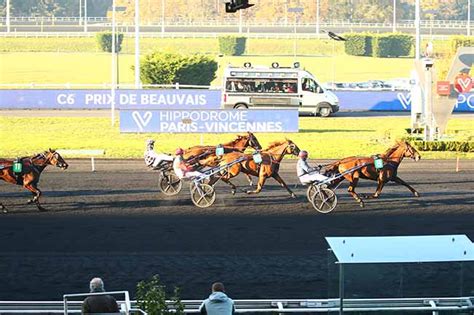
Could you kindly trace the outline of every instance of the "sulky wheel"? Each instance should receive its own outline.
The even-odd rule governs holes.
[[[160,176],[159,181],[159,185],[160,189],[164,194],[168,196],[172,196],[178,194],[181,190],[182,186],[182,182],[177,175],[173,172],[165,172]]]
[[[191,191],[191,198],[193,203],[198,207],[202,208],[206,208],[210,206],[214,203],[216,198],[216,194],[214,188],[211,186],[207,184],[201,183],[197,183],[192,186]]]
[[[313,194],[311,203],[316,210],[321,213],[328,213],[332,211],[336,207],[337,203],[337,197],[334,191],[328,188],[324,187],[315,187],[315,193]]]
[[[310,203],[312,203],[314,193],[317,191],[317,187],[316,189],[315,185],[310,184],[308,187],[306,194],[307,198]]]

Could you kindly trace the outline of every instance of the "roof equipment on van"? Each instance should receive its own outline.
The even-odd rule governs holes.
[[[294,62],[293,65],[294,68],[299,68],[300,67],[300,63],[298,62]]]
[[[251,68],[252,66],[250,62],[245,62],[244,65],[245,68]]]
[[[279,68],[279,63],[278,62],[274,62],[271,64],[272,68]]]

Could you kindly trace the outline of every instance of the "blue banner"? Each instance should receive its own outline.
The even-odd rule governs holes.
[[[120,112],[120,132],[140,132],[181,133],[234,133],[251,131],[252,132],[298,132],[298,110],[201,110],[184,111],[176,110],[170,111],[166,110],[158,111],[137,110],[137,111],[126,110]]]
[[[41,90],[25,89],[23,90],[0,90],[0,109],[110,109],[112,100],[111,90],[77,90],[73,89],[69,90]],[[117,109],[221,109],[221,90],[209,90],[167,89],[165,90],[116,90],[115,104]]]
[[[333,91],[339,98],[341,111],[348,110],[352,110],[356,111],[360,110],[367,111],[410,111],[411,107],[411,95],[409,91],[340,91]],[[474,94],[461,94],[454,108],[454,112],[474,112]]]

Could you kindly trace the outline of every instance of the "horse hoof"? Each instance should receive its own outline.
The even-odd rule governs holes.
[[[416,197],[420,197],[421,196],[420,193],[419,194],[416,190],[414,193],[415,198]]]
[[[294,200],[295,199],[298,197],[293,193],[292,192],[291,196]]]
[[[31,204],[35,202],[31,199],[27,201],[27,204]]]
[[[46,208],[42,207],[38,207],[38,210],[42,212],[46,212],[48,210]]]
[[[234,195],[236,194],[236,190],[233,189],[231,192],[233,196]]]
[[[361,208],[364,208],[365,206],[365,204],[361,201],[360,200],[359,204]]]

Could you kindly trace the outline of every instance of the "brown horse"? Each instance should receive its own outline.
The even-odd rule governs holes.
[[[222,156],[220,163],[223,166],[240,158],[245,156],[245,160],[240,163],[235,164],[226,169],[222,178],[223,181],[232,187],[232,193],[234,194],[237,187],[228,180],[236,176],[241,172],[248,175],[254,176],[259,178],[257,188],[252,191],[247,191],[248,194],[258,194],[262,189],[267,178],[273,178],[283,187],[288,191],[292,198],[296,198],[296,196],[288,187],[278,173],[282,159],[285,155],[290,154],[297,156],[299,154],[300,150],[297,145],[290,140],[286,139],[286,140],[271,143],[268,148],[260,152],[262,162],[258,164],[254,161],[252,154],[245,154],[238,152],[232,152]]]
[[[327,166],[325,170],[332,172],[341,173],[355,167],[362,166],[355,171],[346,174],[338,180],[332,183],[333,186],[346,178],[350,183],[348,190],[349,194],[359,203],[362,208],[365,204],[355,191],[359,179],[367,179],[377,181],[377,189],[373,195],[361,195],[365,198],[378,198],[385,184],[390,181],[400,184],[408,188],[417,198],[421,195],[418,192],[404,181],[397,176],[397,170],[404,157],[410,157],[416,161],[420,160],[421,157],[417,150],[411,146],[407,141],[399,141],[395,145],[379,156],[384,161],[384,166],[380,171],[375,168],[373,157],[348,157]]]
[[[199,163],[203,166],[216,166],[214,157],[216,152],[216,146],[195,146],[185,150],[183,157],[187,160],[191,158],[197,158]],[[257,150],[261,150],[262,148],[259,142],[253,133],[249,132],[244,135],[239,135],[233,140],[227,143],[222,144],[225,153],[237,151],[243,153],[247,147],[251,147]]]
[[[16,175],[13,171],[13,165],[14,161],[5,159],[0,159],[0,179],[12,184],[22,185],[22,186],[33,194],[33,198],[28,201],[28,204],[35,203],[40,211],[45,211],[47,210],[40,205],[39,199],[41,195],[41,191],[37,187],[42,171],[49,165],[56,166],[64,170],[68,168],[68,164],[64,160],[59,153],[50,149],[49,150],[31,157],[24,157],[20,159],[22,166],[22,172]],[[0,208],[5,213],[7,212],[6,208],[0,202]]]
[[[216,167],[219,163],[219,157],[216,156],[216,146],[195,146],[185,150],[184,158],[196,162],[200,165],[204,167]],[[248,132],[244,135],[238,135],[236,139],[227,143],[221,144],[224,149],[224,153],[237,152],[243,153],[249,146],[258,151],[262,149],[262,148],[258,140],[252,132]],[[252,186],[252,179],[247,175],[250,186]]]

